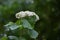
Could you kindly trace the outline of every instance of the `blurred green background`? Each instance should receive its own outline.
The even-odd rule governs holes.
[[[21,11],[28,11],[26,10],[32,11],[39,15],[40,19],[40,20],[36,22],[35,26],[35,30],[39,33],[39,37],[38,35],[37,40],[60,40],[60,0],[0,0],[0,34],[4,32],[4,28],[3,25],[4,25],[10,21],[16,22],[14,21],[18,20],[15,18],[15,14]],[[1,34],[0,36],[1,38]]]

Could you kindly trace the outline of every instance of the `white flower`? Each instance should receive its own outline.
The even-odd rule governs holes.
[[[38,15],[34,15],[36,16],[36,21],[40,20],[39,19],[39,16]]]
[[[21,11],[20,14],[21,17],[25,17],[26,16],[25,12]]]
[[[34,14],[33,13],[29,11],[25,11],[25,14],[27,14],[27,16],[33,16]]]
[[[16,18],[20,19],[21,18],[28,16],[36,16],[36,20],[34,21],[38,21],[39,20],[39,16],[34,12],[28,11],[23,12],[25,11],[22,11],[16,14]]]
[[[15,17],[19,19],[20,17],[20,13],[18,13],[14,16],[17,16]]]
[[[39,19],[39,16],[34,12],[32,12],[35,17],[36,15],[36,21],[40,20]]]
[[[34,12],[26,11],[24,12],[29,16],[36,16],[36,20],[34,21],[38,21],[39,20],[39,16]]]
[[[22,11],[16,14],[16,18],[18,18],[18,19],[22,18],[26,16],[25,12]]]

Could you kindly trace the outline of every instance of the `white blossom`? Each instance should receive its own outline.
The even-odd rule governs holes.
[[[20,14],[18,12],[15,16],[17,16],[15,17],[19,19],[20,18]]]
[[[36,20],[34,21],[38,21],[39,20],[39,16],[34,12],[28,11],[22,11],[16,14],[16,18],[20,19],[21,18],[28,16],[36,16]]]
[[[35,21],[39,20],[39,16],[34,12],[26,11],[24,12],[29,16],[36,16],[36,20]]]
[[[32,12],[34,16],[35,14],[36,18],[36,21],[39,20],[39,16],[34,12]]]
[[[25,14],[27,14],[27,16],[33,16],[34,14],[33,13],[29,11],[25,11]]]
[[[25,12],[22,11],[16,14],[16,18],[20,19],[21,18],[26,16]]]
[[[20,17],[25,17],[26,16],[25,12],[21,11],[20,13]]]
[[[39,16],[38,15],[34,15],[36,16],[36,21],[39,20]]]

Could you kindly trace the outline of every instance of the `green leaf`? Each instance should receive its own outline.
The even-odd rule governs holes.
[[[35,22],[36,18],[35,16],[29,16],[31,17],[26,17],[26,18],[29,22],[30,23],[32,24],[30,25],[34,25],[36,21]]]
[[[15,23],[12,22],[10,22],[7,24],[3,26],[7,26],[6,27],[11,25]]]
[[[16,23],[18,25],[22,24],[21,23],[21,20],[17,20]]]
[[[19,40],[27,40],[25,38],[21,37],[19,37]]]
[[[22,24],[24,28],[33,29],[33,28],[29,22],[27,21],[29,20],[23,19],[22,22]]]
[[[35,39],[36,38],[38,37],[38,32],[34,30],[29,30],[28,33],[30,37]]]
[[[0,39],[2,40],[7,40],[9,39],[5,36]]]
[[[19,26],[12,22],[10,22],[4,26],[7,28],[6,31],[7,29],[14,30],[16,29],[19,28]]]
[[[9,27],[11,30],[14,30],[20,27],[15,24],[14,24]]]
[[[9,36],[7,37],[11,40],[17,40],[19,39],[15,36]]]

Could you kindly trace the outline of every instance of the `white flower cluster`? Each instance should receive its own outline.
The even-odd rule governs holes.
[[[17,16],[15,17],[19,19],[27,16],[36,16],[36,21],[39,20],[39,16],[34,12],[26,11],[22,11],[18,13],[17,12],[15,16]]]

